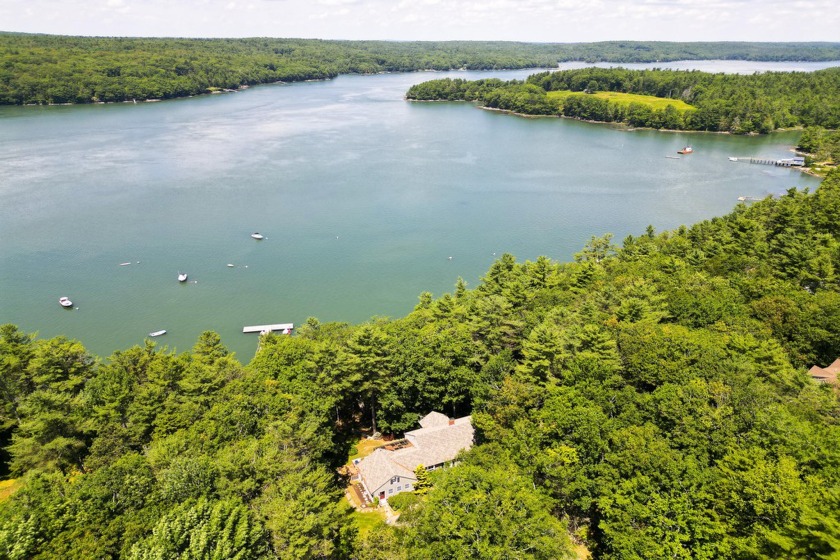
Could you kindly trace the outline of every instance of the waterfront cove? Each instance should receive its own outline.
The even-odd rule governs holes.
[[[438,77],[522,79],[534,70],[488,72],[447,72],[338,77],[331,81],[265,85],[238,92],[155,103],[0,108],[0,321],[46,337],[67,334],[101,357],[139,343],[155,332],[157,344],[187,351],[203,330],[215,330],[243,362],[252,358],[258,335],[242,333],[243,326],[303,322],[310,316],[327,321],[363,322],[373,316],[399,317],[411,311],[424,290],[438,296],[452,290],[459,276],[475,287],[492,262],[507,251],[522,261],[545,255],[560,262],[571,259],[591,237],[612,233],[616,242],[651,225],[658,231],[728,213],[743,198],[775,196],[793,187],[815,189],[821,180],[790,168],[744,163],[742,158],[779,159],[791,157],[796,131],[757,136],[636,130],[559,118],[526,118],[478,109],[467,103],[408,103],[402,98],[410,85]],[[60,306],[59,297],[69,297],[73,307]],[[693,146],[691,155],[677,155],[684,146]]]

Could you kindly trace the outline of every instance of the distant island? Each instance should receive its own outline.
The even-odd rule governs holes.
[[[217,39],[80,37],[0,32],[0,105],[118,102],[177,98],[228,90],[264,83],[327,79],[344,74],[464,69],[477,70],[532,68],[555,68],[558,63],[568,61],[629,63],[686,60],[823,61],[840,59],[840,43],[656,42],[613,41],[592,43],[448,42],[327,41],[323,40],[262,38]]]
[[[623,123],[633,127],[680,130],[727,132],[739,134],[765,133],[784,128],[815,126],[831,129],[840,129],[840,67],[811,72],[773,72],[745,75],[652,69],[644,70],[593,67],[534,74],[523,81],[490,79],[469,81],[457,79],[434,80],[411,86],[406,95],[406,99],[422,101],[472,101],[483,107],[530,115],[564,116],[593,121]]]

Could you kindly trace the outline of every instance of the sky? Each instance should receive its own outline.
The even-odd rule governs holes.
[[[72,35],[192,37],[283,37],[336,39],[411,40],[495,40],[539,42],[586,42],[612,40],[710,41],[840,41],[840,10],[835,0],[384,0],[0,0],[0,31],[9,31]]]

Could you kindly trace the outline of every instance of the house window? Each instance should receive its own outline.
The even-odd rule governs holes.
[[[410,483],[405,486],[406,491],[407,490],[411,490],[412,489],[412,485]]]
[[[398,492],[402,490],[402,487],[401,486],[397,486],[397,490]]]
[[[393,488],[389,488],[388,493],[389,494],[393,494]]]

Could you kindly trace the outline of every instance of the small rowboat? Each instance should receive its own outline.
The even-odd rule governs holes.
[[[63,296],[59,298],[59,302],[62,307],[68,308],[72,308],[73,304],[71,300],[67,297]]]
[[[161,336],[162,335],[166,334],[167,331],[165,330],[160,330],[158,331],[150,332],[148,336],[153,337]]]
[[[186,282],[188,278],[188,275],[185,273],[179,273],[178,276],[178,281],[184,283],[182,282]]]
[[[260,240],[264,239],[264,236],[261,234],[257,232],[255,232],[251,234],[251,236],[253,239]]]

